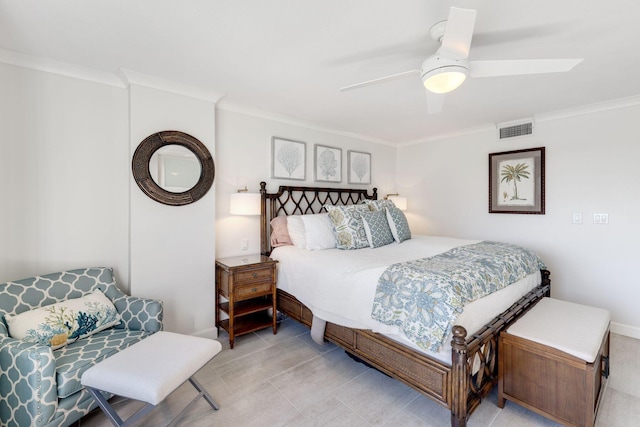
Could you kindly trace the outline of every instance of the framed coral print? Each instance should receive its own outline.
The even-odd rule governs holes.
[[[342,150],[339,148],[332,147],[316,144],[314,147],[314,179],[318,182],[329,182],[340,183],[342,180],[342,161],[341,163]]]
[[[306,180],[306,143],[274,137],[272,139],[272,178],[299,180]]]
[[[545,147],[495,153],[489,154],[489,213],[534,214],[545,214]]]
[[[349,150],[347,162],[348,164],[348,184],[371,184],[371,154],[369,153]]]

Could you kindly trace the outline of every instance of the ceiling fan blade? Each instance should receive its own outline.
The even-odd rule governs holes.
[[[434,93],[426,89],[428,115],[429,114],[435,114],[441,112],[442,110],[444,99],[444,94],[440,94]]]
[[[498,60],[470,61],[469,66],[469,72],[472,77],[487,77],[517,75],[535,74],[561,72],[567,72],[584,60],[582,59],[538,59],[536,60]]]
[[[438,52],[443,56],[452,59],[464,59],[468,57],[476,18],[476,10],[451,7],[444,35],[442,39],[442,45]]]
[[[412,70],[404,72],[375,79],[351,85],[340,88],[340,91],[343,92],[349,90],[356,89],[376,84],[394,80],[400,79],[417,75],[420,75],[421,71],[419,70]]]

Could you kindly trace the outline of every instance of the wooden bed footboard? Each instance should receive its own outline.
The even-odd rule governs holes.
[[[327,323],[324,338],[339,346],[390,376],[401,381],[451,410],[451,426],[464,427],[468,418],[498,381],[497,346],[499,333],[527,311],[543,297],[550,295],[550,272],[542,269],[542,283],[470,337],[464,327],[454,325],[452,345],[452,364],[448,365],[377,333],[366,330],[349,328],[331,323]],[[282,290],[277,290],[278,310],[310,328],[313,316],[310,310],[293,296]]]
[[[498,381],[498,334],[526,312],[544,296],[550,296],[550,272],[542,269],[542,283],[471,336],[462,326],[454,326],[453,331],[451,364],[447,364],[371,331],[354,329],[327,323],[324,337],[383,372],[401,381],[451,410],[451,425],[458,427],[464,427],[469,416]],[[269,256],[271,252],[270,236],[271,230],[270,221],[277,216],[286,215],[320,213],[325,204],[341,205],[361,203],[364,199],[377,200],[377,191],[374,187],[370,195],[366,189],[333,188],[297,186],[280,186],[277,192],[268,194],[265,182],[260,182],[261,202],[261,254]],[[278,289],[277,294],[278,310],[309,327],[312,321],[312,312],[290,294]]]

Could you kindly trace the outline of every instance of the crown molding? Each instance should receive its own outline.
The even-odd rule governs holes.
[[[122,68],[115,74],[83,66],[17,52],[0,48],[0,63],[37,70],[120,88],[125,88],[132,84],[150,87],[215,103],[219,102],[225,95],[215,92],[150,75]],[[477,126],[426,138],[397,142],[375,138],[321,126],[314,122],[280,114],[252,108],[222,101],[216,108],[306,128],[393,147],[403,147],[489,131],[495,131],[496,127],[494,123]],[[538,114],[533,116],[537,123],[573,117],[588,114],[640,105],[640,95],[636,95],[573,108]]]
[[[366,136],[321,126],[314,122],[305,120],[290,116],[244,106],[227,102],[223,100],[216,107],[221,110],[242,114],[295,126],[297,126],[341,136],[358,139],[364,141],[389,146],[396,147],[397,145],[390,141]]]
[[[133,84],[153,88],[210,102],[216,103],[226,95],[212,91],[170,80],[155,76],[134,71],[123,68],[120,68],[118,74],[127,87]]]
[[[0,62],[12,65],[51,73],[79,79],[117,87],[124,88],[123,82],[114,74],[78,65],[63,62],[46,58],[38,57],[4,49],[0,49]]]
[[[489,123],[491,124],[486,124],[462,129],[455,131],[433,136],[431,137],[406,141],[396,144],[397,147],[402,147],[421,144],[468,135],[481,133],[488,132],[495,132],[497,126],[493,123]]]
[[[640,105],[640,95],[611,100],[552,112],[537,114],[533,116],[534,121],[537,123],[568,118],[588,114]],[[474,127],[421,139],[406,141],[396,144],[397,147],[402,147],[420,144],[467,135],[481,133],[491,131],[495,131],[497,125],[494,123]]]
[[[51,73],[121,88],[126,88],[131,84],[135,84],[150,87],[215,103],[225,95],[211,91],[149,75],[125,69],[120,69],[117,75],[107,72],[87,67],[46,58],[39,57],[0,48],[0,62],[7,64]]]
[[[640,95],[610,100],[598,103],[590,104],[578,107],[546,113],[538,114],[534,116],[536,122],[541,122],[562,119],[582,115],[594,113],[640,105]]]

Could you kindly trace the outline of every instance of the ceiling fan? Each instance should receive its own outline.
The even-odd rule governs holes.
[[[457,89],[465,80],[468,75],[472,78],[562,72],[567,72],[580,63],[583,59],[545,59],[523,60],[491,60],[469,61],[468,58],[476,16],[476,10],[451,7],[447,20],[435,24],[430,30],[430,36],[442,44],[437,52],[422,63],[421,69],[411,70],[343,87],[339,91],[345,91],[364,87],[393,80],[419,75],[427,91],[428,110],[430,114],[441,112],[444,99],[444,94]]]

